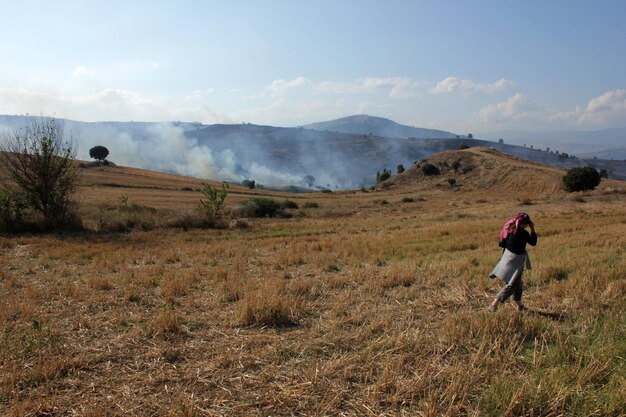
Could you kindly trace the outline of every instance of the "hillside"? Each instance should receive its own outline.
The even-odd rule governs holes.
[[[453,138],[457,136],[453,133],[440,130],[420,128],[400,124],[388,119],[384,118],[366,115],[355,115],[328,121],[315,123],[303,126],[304,128],[309,129],[339,132],[382,136],[396,138],[418,138],[422,139],[433,138]]]
[[[393,176],[385,182],[384,187],[397,186],[410,186],[419,189],[430,189],[435,188],[471,190],[488,190],[497,194],[520,196],[531,196],[563,194],[562,178],[565,170],[525,160],[499,152],[493,148],[478,147],[462,150],[452,150],[434,154],[400,174]],[[439,175],[426,176],[421,168],[427,163],[435,165],[440,171]],[[454,180],[454,185],[450,184],[449,180]]]
[[[104,145],[110,150],[110,159],[123,166],[130,166],[193,177],[236,182],[255,180],[258,184],[275,187],[296,186],[314,189],[348,189],[374,185],[376,172],[386,168],[395,171],[397,165],[409,166],[433,153],[469,146],[492,146],[503,152],[523,158],[566,168],[584,165],[579,159],[537,149],[473,139],[459,138],[421,139],[410,136],[393,137],[298,128],[287,128],[249,124],[225,125],[204,125],[197,123],[165,123],[115,122],[85,123],[65,120],[66,136],[75,140],[79,150],[79,158],[88,159],[88,150],[95,145]],[[27,117],[4,116],[0,121],[13,127],[29,122]],[[368,120],[379,120],[368,116]]]
[[[626,160],[601,159],[597,159],[583,159],[584,163],[592,166],[599,170],[603,169],[607,171],[609,178],[626,181]]]

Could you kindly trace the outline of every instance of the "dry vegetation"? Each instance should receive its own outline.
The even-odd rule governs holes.
[[[0,238],[0,415],[167,415],[185,416],[276,415],[545,416],[623,416],[626,412],[626,186],[616,181],[603,182],[599,190],[572,197],[550,187],[551,176],[543,177],[539,191],[533,191],[533,178],[519,195],[477,186],[481,178],[457,176],[458,187],[432,185],[429,181],[446,181],[446,175],[420,182],[408,178],[380,191],[297,195],[274,194],[275,199],[291,198],[303,207],[305,202],[318,202],[319,208],[293,210],[292,219],[245,219],[246,226],[211,230],[167,228],[111,234],[86,232],[73,234],[4,236]],[[88,173],[83,187],[82,212],[86,224],[96,226],[102,205],[116,205],[126,195],[130,203],[150,207],[158,223],[197,204],[199,181],[145,172],[116,167]],[[507,304],[494,315],[484,311],[499,285],[485,277],[498,259],[497,236],[504,219],[520,211],[529,211],[541,236],[537,248],[530,248],[534,269],[526,275],[525,303],[531,310],[520,314]],[[231,187],[230,208],[247,197],[271,194]],[[511,169],[533,170],[519,160]],[[473,160],[475,172],[485,168],[484,161]],[[458,158],[458,154],[442,154],[436,158]],[[500,169],[499,155],[489,163]]]

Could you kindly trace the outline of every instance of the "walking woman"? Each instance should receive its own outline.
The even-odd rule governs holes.
[[[530,260],[526,251],[526,244],[534,246],[537,244],[537,236],[534,225],[528,214],[524,213],[520,213],[512,219],[506,222],[500,234],[500,239],[499,246],[503,248],[503,253],[501,259],[489,276],[491,278],[501,278],[506,284],[496,296],[492,303],[487,309],[491,312],[495,312],[500,304],[504,302],[512,295],[519,311],[526,310],[521,300],[523,289],[522,277],[525,264],[527,269],[531,270]],[[530,228],[530,233],[525,229]]]

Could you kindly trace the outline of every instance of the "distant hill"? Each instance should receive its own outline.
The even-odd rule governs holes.
[[[96,145],[104,145],[110,150],[109,159],[120,165],[202,178],[240,182],[244,180],[255,180],[257,184],[275,187],[295,186],[316,189],[326,188],[335,189],[356,188],[375,184],[376,172],[386,168],[394,172],[400,163],[406,168],[436,152],[458,149],[463,146],[488,146],[519,157],[566,168],[585,165],[580,159],[537,149],[468,138],[416,138],[412,135],[388,137],[374,134],[360,134],[300,128],[289,128],[248,124],[208,125],[197,123],[103,122],[89,123],[64,120],[66,135],[73,137],[79,148],[78,157],[87,160],[89,149]],[[18,127],[28,122],[28,117],[0,116],[0,130]]]
[[[507,143],[519,145],[525,144],[544,149],[549,146],[553,150],[573,154],[582,158],[598,158],[620,160],[626,159],[626,128],[611,128],[602,130],[584,131],[551,131],[541,132],[519,131],[505,131],[485,133],[478,135],[479,137],[496,141],[501,138]]]
[[[417,138],[422,139],[431,138],[454,138],[458,136],[450,132],[439,130],[420,128],[399,124],[391,120],[384,118],[366,115],[355,115],[334,120],[315,123],[303,126],[304,128],[309,129],[347,133],[381,136],[393,138]]]
[[[595,159],[583,159],[584,163],[592,166],[598,170],[602,170],[603,169],[607,171],[609,178],[621,180],[626,182],[626,160]]]

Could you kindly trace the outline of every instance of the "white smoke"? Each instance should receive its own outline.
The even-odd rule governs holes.
[[[207,179],[239,182],[245,179],[254,179],[257,183],[270,186],[303,185],[303,176],[279,171],[263,164],[263,152],[256,152],[258,162],[253,162],[237,154],[237,150],[229,149],[215,151],[209,147],[185,136],[185,127],[171,123],[151,123],[130,132],[117,129],[114,125],[105,123],[93,124],[80,124],[72,123],[70,127],[66,127],[66,135],[73,138],[79,146],[78,159],[89,160],[89,149],[97,145],[105,146],[110,152],[108,159],[119,165],[141,168]],[[240,165],[246,165],[245,176],[241,171]]]

